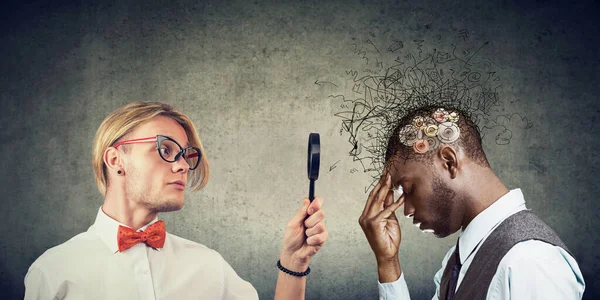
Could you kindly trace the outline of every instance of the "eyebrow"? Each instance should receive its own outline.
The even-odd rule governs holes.
[[[187,143],[185,147],[182,148],[187,148],[191,146],[189,142],[190,141],[185,142]],[[163,135],[170,138],[176,141],[177,141],[174,137],[167,135]]]

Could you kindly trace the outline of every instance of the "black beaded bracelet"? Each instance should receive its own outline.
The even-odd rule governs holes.
[[[307,276],[311,271],[310,266],[306,271],[302,272],[295,272],[288,269],[287,269],[281,265],[280,260],[278,260],[277,265],[278,268],[282,271],[290,275],[296,276],[299,277]]]

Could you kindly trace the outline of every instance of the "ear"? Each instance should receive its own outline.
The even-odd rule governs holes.
[[[103,159],[109,173],[112,172],[116,173],[119,170],[123,170],[123,168],[121,160],[121,154],[116,148],[112,147],[108,147],[105,151],[103,155]]]
[[[441,161],[443,170],[449,174],[451,179],[455,179],[462,164],[456,149],[453,147],[446,145],[442,145],[438,151],[438,157]]]

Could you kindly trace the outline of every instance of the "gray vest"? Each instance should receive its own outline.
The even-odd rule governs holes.
[[[524,210],[514,214],[503,221],[488,237],[483,243],[476,254],[455,294],[453,300],[482,300],[486,299],[488,288],[500,262],[506,253],[515,245],[520,242],[530,240],[539,240],[562,248],[568,251],[568,249],[555,232],[532,212],[528,210]],[[440,285],[440,300],[445,300],[451,275],[452,268],[456,261],[456,255],[454,252],[449,259],[445,268]]]

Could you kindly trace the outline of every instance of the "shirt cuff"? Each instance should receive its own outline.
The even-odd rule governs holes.
[[[385,283],[380,283],[378,280],[379,299],[382,300],[405,299],[410,299],[409,291],[404,278],[404,273],[402,272],[398,280],[393,282]]]

